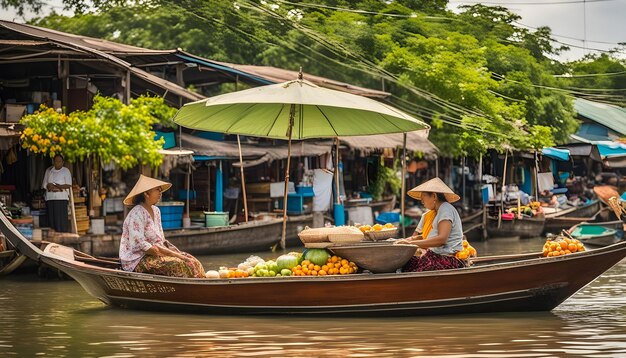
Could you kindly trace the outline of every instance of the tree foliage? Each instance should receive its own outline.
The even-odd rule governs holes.
[[[162,98],[142,96],[132,100],[128,106],[117,99],[97,95],[94,100],[94,106],[88,111],[75,111],[68,115],[45,106],[33,114],[24,116],[20,122],[26,126],[21,136],[22,146],[34,153],[53,157],[57,153],[62,154],[68,161],[75,161],[94,154],[104,162],[114,162],[124,170],[141,163],[157,167],[162,161],[162,155],[157,151],[162,148],[164,139],[154,140],[155,134],[151,127],[158,123],[167,123],[173,115],[174,109],[164,104]]]
[[[394,95],[388,100],[394,105],[423,118],[432,125],[431,140],[447,155],[476,155],[488,149],[534,149],[567,141],[577,127],[571,99],[563,85],[574,86],[553,76],[569,68],[552,59],[565,48],[552,46],[550,29],[545,27],[532,32],[515,26],[520,17],[505,8],[476,5],[463,7],[460,15],[445,11],[446,0],[414,1],[338,0],[276,2],[255,0],[230,1],[152,0],[131,3],[123,8],[116,3],[94,2],[96,11],[69,17],[53,14],[36,21],[37,25],[154,49],[179,48],[214,60],[296,69],[302,65],[307,72],[371,88],[383,88]],[[65,0],[68,6],[75,8],[84,0]],[[584,71],[583,64],[573,64],[571,71]]]

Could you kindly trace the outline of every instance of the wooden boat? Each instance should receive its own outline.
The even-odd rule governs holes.
[[[336,276],[228,279],[184,279],[121,271],[114,260],[99,260],[56,244],[49,244],[43,252],[22,236],[4,216],[0,214],[0,229],[20,253],[58,269],[75,279],[90,295],[111,306],[146,310],[190,311],[219,314],[235,314],[364,315],[410,315],[551,310],[626,257],[626,242],[594,250],[563,256],[544,258],[538,253],[477,258],[473,266],[461,269],[412,273],[360,274]]]
[[[591,222],[596,221],[598,217],[604,216],[608,216],[610,209],[611,208],[605,207],[600,209],[592,215],[588,217],[568,216],[567,215],[561,216],[556,216],[546,217],[546,222],[544,232],[548,233],[559,234],[562,230],[566,230],[579,223],[584,222]]]
[[[486,229],[488,238],[510,237],[531,238],[540,236],[544,230],[544,228],[546,221],[544,217],[541,216],[537,217],[522,217],[521,219],[515,218],[512,220],[500,220],[500,224],[498,218],[490,217],[487,218],[487,227]]]
[[[167,230],[164,236],[181,250],[196,255],[259,251],[268,249],[279,242],[282,231],[282,219],[271,219],[238,224],[225,227],[195,228],[176,230]],[[80,237],[62,236],[48,240],[63,245],[70,246],[93,256],[105,256],[114,257],[118,255],[121,235],[106,235],[96,236],[88,235]],[[307,215],[289,217],[286,234],[289,245],[301,245],[296,234],[307,225],[312,227],[312,215]]]
[[[600,202],[597,200],[593,200],[581,206],[575,206],[567,204],[562,205],[558,208],[543,208],[546,221],[546,231],[551,231],[560,232],[560,230],[567,229],[577,222],[589,220],[588,218],[592,218],[599,214],[600,210]],[[574,222],[573,221],[564,218],[573,218]]]
[[[611,197],[615,197],[615,196],[619,197],[619,194],[616,186],[608,185],[599,185],[601,186],[596,186],[592,189],[596,195],[602,203],[608,206],[608,202]]]
[[[623,221],[615,222],[613,223],[606,223],[606,226],[601,223],[581,223],[572,227],[568,230],[571,236],[586,245],[600,247],[608,246],[616,243],[623,239],[624,235]]]
[[[22,263],[26,260],[26,256],[25,256],[14,250],[5,250],[0,252],[0,276],[8,275],[9,274],[22,265]]]

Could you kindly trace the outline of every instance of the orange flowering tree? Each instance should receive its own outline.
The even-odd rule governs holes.
[[[94,99],[94,106],[88,111],[76,111],[66,115],[51,108],[43,107],[33,114],[24,116],[20,122],[26,126],[21,135],[22,146],[35,153],[52,157],[59,152],[69,161],[81,160],[93,154],[105,162],[113,162],[123,169],[128,169],[140,163],[148,164],[156,168],[162,161],[162,156],[157,151],[162,148],[164,139],[154,141],[155,133],[151,127],[158,123],[170,125],[175,109],[167,106],[160,97],[141,97],[132,100],[127,106],[117,99],[98,95]]]

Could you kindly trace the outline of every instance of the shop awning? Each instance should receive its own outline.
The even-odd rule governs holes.
[[[542,149],[542,154],[547,157],[556,160],[563,161],[567,161],[569,160],[570,152],[568,149],[561,149],[549,147],[547,147]]]
[[[182,148],[194,151],[194,159],[199,161],[223,159],[228,160],[239,160],[239,151],[237,143],[213,140],[201,138],[187,133],[182,133]],[[276,160],[286,159],[288,155],[287,145],[287,141],[276,141],[277,145],[267,146],[256,143],[252,144],[248,143],[241,143],[241,150],[244,161],[244,167],[248,167]],[[306,156],[318,156],[330,152],[333,144],[332,141],[319,142],[305,141],[292,143],[291,157]]]
[[[403,145],[403,133],[396,133],[394,134],[373,135],[365,136],[343,137],[340,138],[341,142],[353,149],[362,151],[367,153],[377,149],[396,148],[401,148]],[[406,147],[408,151],[421,152],[428,156],[436,156],[438,152],[438,148],[427,139],[428,135],[428,131],[416,131],[407,133],[407,140]]]

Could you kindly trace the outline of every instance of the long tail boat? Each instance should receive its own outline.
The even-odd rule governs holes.
[[[544,230],[546,219],[542,216],[537,217],[529,217],[515,218],[512,220],[498,220],[498,218],[490,217],[487,218],[487,225],[486,229],[488,238],[516,237],[525,238],[530,238],[539,237]]]
[[[371,315],[410,315],[551,310],[626,257],[626,242],[612,245],[601,249],[562,256],[544,258],[538,253],[477,258],[472,266],[460,269],[418,273],[356,274],[342,276],[218,279],[192,279],[168,277],[121,271],[113,260],[100,260],[56,244],[50,244],[43,251],[24,238],[4,216],[0,214],[0,230],[21,254],[60,270],[74,279],[92,296],[110,306],[147,310],[190,311],[217,314]]]
[[[577,222],[588,221],[594,220],[596,216],[600,214],[601,210],[600,200],[593,200],[581,206],[576,206],[565,204],[556,209],[550,208],[544,208],[546,221],[545,230],[547,232],[559,233],[562,229],[567,229]]]

